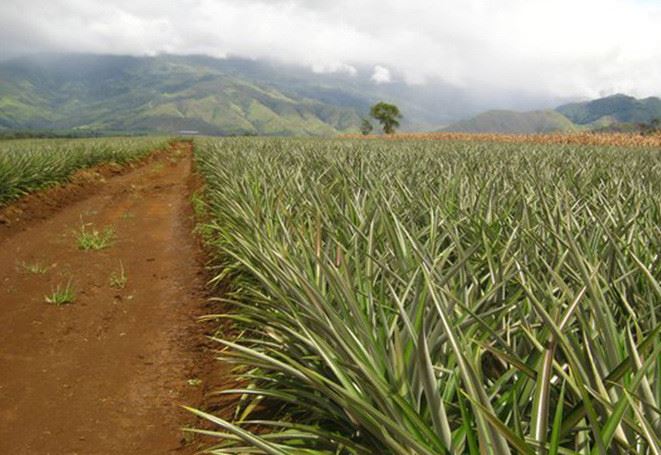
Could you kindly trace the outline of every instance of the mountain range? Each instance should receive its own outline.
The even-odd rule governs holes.
[[[360,119],[351,104],[359,104],[359,100],[346,99],[346,105],[329,103],[302,94],[304,87],[297,87],[299,92],[279,90],[275,84],[260,84],[260,72],[251,62],[238,60],[220,61],[198,57],[135,57],[80,55],[42,55],[8,61],[0,64],[0,126],[9,129],[30,129],[118,131],[148,131],[169,132],[181,130],[195,130],[208,134],[330,134],[351,129]]]
[[[639,99],[622,94],[618,94],[590,101],[570,103],[562,105],[553,110],[544,110],[525,112],[520,112],[505,110],[493,110],[485,112],[471,118],[454,123],[442,130],[444,131],[469,132],[485,132],[528,134],[558,132],[593,131],[621,131],[634,130],[641,124],[648,124],[657,119],[661,119],[661,99],[654,97]]]
[[[84,54],[38,54],[0,61],[0,132],[27,130],[72,131],[78,134],[97,133],[101,134],[194,131],[204,134],[224,135],[332,135],[357,132],[362,118],[367,117],[371,105],[378,101],[396,103],[404,114],[402,129],[406,131],[431,131],[435,130],[522,133],[585,130],[646,121],[661,116],[661,100],[654,98],[639,100],[622,94],[593,101],[558,105],[560,100],[534,96],[527,93],[480,93],[450,85],[441,81],[429,81],[423,84],[409,84],[396,74],[389,83],[380,83],[372,79],[372,68],[358,66],[351,72],[320,72],[300,66],[234,57],[220,59],[204,56],[161,55],[140,57]],[[481,113],[490,106],[499,106],[507,108]],[[545,109],[532,111],[521,111],[530,108]]]
[[[463,92],[440,82],[417,87],[403,82],[379,83],[372,80],[370,68],[359,68],[354,74],[315,72],[305,67],[238,58],[219,59],[203,56],[183,56],[165,55],[142,57],[78,54],[40,54],[0,62],[0,130],[38,129],[113,132],[170,132],[182,130],[194,130],[204,134],[238,135],[247,134],[272,135],[331,135],[358,131],[362,117],[367,116],[370,106],[380,100],[396,103],[406,114],[402,126],[411,130],[432,129],[479,109]]]

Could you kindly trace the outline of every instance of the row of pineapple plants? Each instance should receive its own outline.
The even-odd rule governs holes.
[[[0,206],[12,201],[28,193],[66,181],[75,171],[108,162],[123,164],[142,157],[157,148],[162,147],[167,143],[167,139],[158,137],[137,137],[129,138],[77,139],[73,140],[60,139],[14,140],[0,141]]]

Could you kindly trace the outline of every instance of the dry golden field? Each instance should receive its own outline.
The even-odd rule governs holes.
[[[469,133],[440,132],[436,133],[399,133],[387,136],[381,135],[349,135],[344,137],[374,139],[401,140],[409,140],[413,139],[422,140],[474,141],[486,142],[525,143],[564,144],[599,145],[610,146],[661,147],[661,134],[647,135],[620,133],[563,133],[541,134],[509,134],[487,133]]]

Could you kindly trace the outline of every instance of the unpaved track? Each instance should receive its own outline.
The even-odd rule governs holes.
[[[194,320],[205,312],[204,277],[200,251],[192,233],[189,186],[191,171],[191,146],[182,142],[167,154],[127,174],[109,179],[93,196],[60,210],[54,215],[0,241],[0,454],[144,454],[193,453],[191,447],[182,447],[182,435],[179,428],[194,421],[179,405],[198,405],[202,394],[197,380],[204,377],[204,327]],[[117,240],[107,249],[96,251],[78,251],[74,231],[81,228],[81,220],[98,228],[113,226]],[[45,302],[44,296],[59,284],[65,284],[71,280],[77,296],[74,304],[57,306]],[[119,271],[121,260],[129,282],[123,290],[110,287],[110,274]],[[38,262],[51,268],[45,273],[32,273],[23,267]]]

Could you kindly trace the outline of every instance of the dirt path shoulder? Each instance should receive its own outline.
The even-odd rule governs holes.
[[[201,402],[205,376],[213,357],[205,352],[205,328],[195,319],[208,311],[204,290],[205,278],[200,248],[193,236],[188,182],[191,175],[191,144],[181,143],[165,155],[127,174],[108,178],[93,196],[59,209],[53,216],[30,224],[27,228],[0,239],[0,454],[145,454],[190,453],[193,449],[184,446],[179,428],[194,421],[189,414],[179,408],[180,404],[196,405]],[[86,251],[79,249],[80,231],[97,231],[112,233],[111,244],[103,249]],[[60,305],[45,302],[47,297],[70,284],[75,294],[73,303]]]

